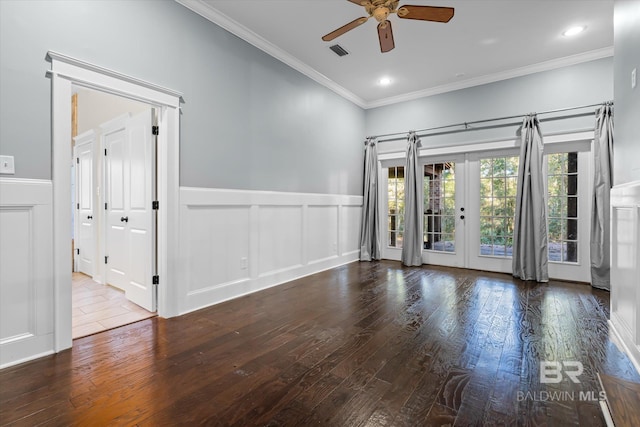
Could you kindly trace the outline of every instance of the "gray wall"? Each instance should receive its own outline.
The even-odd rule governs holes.
[[[432,96],[398,104],[376,108],[368,111],[366,122],[366,135],[374,135],[401,132],[473,121],[598,103],[613,99],[613,58],[604,58],[585,63]],[[507,138],[515,137],[520,125],[516,125],[422,138],[423,146]],[[541,126],[543,133],[550,133],[594,128],[594,114],[588,116],[543,122]],[[379,145],[383,153],[389,147],[404,147],[404,142],[390,142]],[[520,118],[493,124],[521,123]],[[555,115],[540,115],[541,120]]]
[[[614,184],[617,185],[629,182],[640,180],[640,34],[640,0],[616,0],[614,8],[614,44],[615,48],[614,69],[614,130]],[[637,84],[634,90],[631,86],[631,72],[635,67],[637,71]]]
[[[51,139],[50,82],[44,75],[50,65],[45,60],[46,51],[52,50],[183,92],[185,101],[181,120],[180,183],[184,186],[343,194],[362,194],[362,141],[364,133],[365,113],[362,109],[173,1],[26,1],[0,0],[0,155],[15,155],[16,177],[51,179]]]

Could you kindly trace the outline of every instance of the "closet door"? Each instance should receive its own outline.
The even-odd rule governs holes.
[[[129,197],[129,171],[127,165],[128,148],[126,123],[129,118],[123,118],[107,124],[103,133],[103,141],[105,160],[105,194],[106,226],[105,241],[106,283],[113,285],[129,293],[128,281],[130,250],[127,237],[129,209],[127,201]]]
[[[96,228],[94,218],[94,154],[95,138],[93,130],[79,136],[75,138],[76,178],[76,225],[76,251],[77,271],[93,277],[95,273],[95,262]]]

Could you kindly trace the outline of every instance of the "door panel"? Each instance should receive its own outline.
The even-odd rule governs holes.
[[[77,215],[78,233],[77,237],[76,248],[79,252],[76,257],[78,261],[77,265],[78,271],[93,277],[95,273],[94,270],[95,246],[94,205],[94,182],[93,177],[94,171],[93,167],[94,145],[93,136],[91,139],[76,146],[77,170],[77,177],[76,181],[77,189]]]
[[[138,305],[150,311],[156,311],[155,289],[152,281],[155,271],[155,212],[152,208],[155,192],[155,138],[152,134],[153,110],[151,109],[132,117],[125,119],[118,128],[106,134],[104,139],[107,152],[105,163],[106,174],[107,226],[107,282],[124,290],[127,298]]]
[[[513,222],[515,207],[519,154],[517,150],[507,150],[502,152],[473,154],[469,156],[469,208],[467,217],[469,229],[468,256],[468,267],[475,269],[508,273],[512,271]]]
[[[428,264],[433,264],[460,267],[464,266],[465,235],[464,198],[464,172],[465,166],[464,157],[451,157],[444,159],[423,159],[424,179],[423,185],[424,195],[424,236],[423,261]]]
[[[128,163],[129,191],[126,203],[128,207],[127,242],[130,252],[129,276],[127,286],[127,298],[146,309],[150,311],[155,311],[155,291],[152,279],[155,272],[155,211],[151,208],[154,197],[155,169],[155,138],[152,134],[151,130],[153,123],[153,110],[148,110],[133,117],[127,122]]]
[[[105,163],[105,200],[107,204],[106,217],[106,256],[108,257],[106,279],[107,283],[111,284],[127,292],[129,291],[128,286],[127,274],[129,259],[129,247],[126,242],[127,223],[125,220],[128,214],[126,203],[128,174],[125,165],[127,157],[126,129],[124,120],[120,126],[104,135],[104,145],[106,150]]]

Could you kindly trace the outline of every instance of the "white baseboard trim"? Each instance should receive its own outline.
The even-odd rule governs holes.
[[[18,360],[16,360],[0,365],[0,370],[14,366],[31,361],[36,359],[54,354],[54,350],[50,350],[41,353],[28,356]]]
[[[188,302],[189,310],[181,313],[181,315],[202,309],[220,303],[238,298],[263,290],[324,271],[357,261],[359,260],[359,253],[333,258],[333,259],[304,266],[264,276],[257,279],[248,279],[220,285],[210,288],[204,289],[189,293],[188,298]]]
[[[614,336],[613,341],[618,343],[622,348],[619,349],[628,356],[637,372],[640,374],[640,349],[634,343],[632,338],[615,313],[611,313],[611,317],[608,322],[609,330]]]

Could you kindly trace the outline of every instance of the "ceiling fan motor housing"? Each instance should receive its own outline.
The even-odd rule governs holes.
[[[376,8],[373,13],[373,17],[379,22],[385,22],[387,18],[390,12],[390,11],[387,7],[383,6]]]

